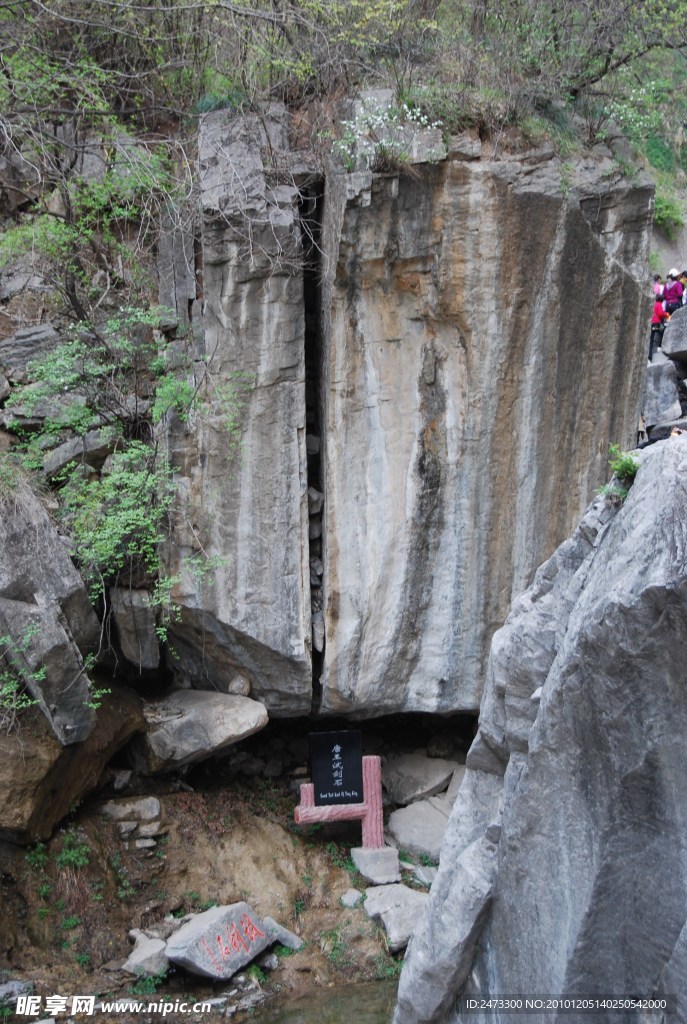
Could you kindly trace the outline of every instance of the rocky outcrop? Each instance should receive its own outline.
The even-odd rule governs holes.
[[[267,153],[287,154],[286,123],[269,115],[232,120],[225,115],[209,115],[201,125],[199,149],[204,258],[203,275],[204,296],[194,372],[207,404],[191,426],[173,425],[169,435],[170,456],[182,506],[169,554],[171,570],[182,575],[175,596],[183,615],[169,630],[180,670],[197,686],[223,690],[238,671],[250,679],[251,694],[275,714],[299,714],[309,711],[312,685],[306,453],[303,281],[300,270],[301,232],[298,217],[299,193],[287,166],[270,165]],[[211,570],[200,577],[189,569],[190,559],[202,552],[211,559]],[[234,406],[243,399],[239,418]]]
[[[678,425],[684,428],[685,424],[681,421],[687,408],[687,392],[685,388],[687,377],[687,308],[683,307],[674,313],[664,331],[660,348],[654,348],[646,373],[642,403],[642,418],[650,440],[664,439],[673,426]]]
[[[84,667],[84,655],[98,648],[99,625],[82,580],[70,559],[66,548],[41,504],[28,487],[18,481],[9,485],[0,498],[0,635],[11,638],[10,642],[0,646],[7,665],[35,699],[61,744],[83,742],[94,727],[94,712],[91,705],[89,680]]]
[[[575,532],[538,571],[531,589],[516,601],[504,627],[494,635],[478,733],[467,757],[467,770],[450,822],[426,913],[412,939],[401,978],[395,1024],[456,1020],[452,1009],[459,994],[544,993],[572,995],[593,993],[680,994],[687,967],[684,938],[687,915],[687,858],[684,841],[687,704],[684,667],[687,630],[687,488],[687,439],[683,434],[644,450],[638,475],[621,509],[596,498]],[[494,1019],[506,1022],[513,1018],[497,1012]]]
[[[107,764],[134,733],[145,728],[138,699],[123,690],[105,697],[98,711],[96,726],[85,741],[64,747],[54,738],[42,716],[36,714],[28,730],[22,729],[7,735],[0,735],[0,839],[21,843],[31,843],[49,838],[57,823],[76,806],[84,796],[96,787]]]
[[[325,348],[323,371],[325,651],[322,708],[329,712],[379,714],[401,710],[443,712],[477,707],[491,635],[537,566],[568,533],[605,475],[608,442],[635,440],[644,356],[645,301],[639,285],[648,239],[651,189],[604,177],[612,162],[579,164],[568,181],[550,150],[511,155],[452,145],[447,160],[418,167],[416,175],[341,175],[329,178],[324,248],[330,257],[324,302]]]
[[[644,361],[646,302],[642,290],[651,212],[651,187],[623,179],[608,153],[565,168],[549,149],[515,154],[486,148],[475,134],[451,140],[445,160],[415,144],[412,173],[386,174],[328,166],[323,182],[310,156],[289,149],[285,115],[274,106],[261,118],[216,113],[203,120],[200,142],[204,258],[202,303],[180,302],[198,330],[196,380],[215,397],[190,426],[171,425],[168,447],[183,501],[168,562],[183,577],[176,596],[183,614],[171,630],[181,672],[196,686],[221,689],[239,671],[272,716],[307,712],[315,675],[314,706],[324,712],[369,716],[403,711],[446,712],[477,709],[491,636],[538,565],[566,535],[605,476],[608,442],[631,443],[636,435]],[[233,447],[218,397],[238,371],[252,382],[239,418],[240,451]],[[189,557],[201,551],[213,558],[212,571],[199,580],[186,570]]]

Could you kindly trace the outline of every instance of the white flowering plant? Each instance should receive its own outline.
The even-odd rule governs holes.
[[[420,111],[405,104],[398,106],[385,106],[377,100],[365,100],[362,110],[354,119],[341,121],[342,135],[332,146],[341,159],[347,171],[351,171],[359,167],[379,172],[395,172],[409,165],[414,146],[420,134],[441,128],[441,122],[433,122]],[[439,159],[431,150],[427,153],[429,159]]]

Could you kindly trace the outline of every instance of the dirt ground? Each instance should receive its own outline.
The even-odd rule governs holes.
[[[104,999],[133,995],[148,1000],[186,997],[196,1002],[229,990],[232,982],[210,983],[176,970],[162,978],[137,980],[118,969],[132,949],[129,929],[150,927],[170,914],[177,916],[244,899],[260,916],[269,915],[304,939],[304,947],[296,953],[280,948],[277,969],[254,971],[249,984],[265,993],[270,1004],[306,994],[316,988],[395,977],[401,964],[387,952],[383,931],[369,920],[362,906],[346,910],[339,899],[351,886],[363,890],[366,885],[350,861],[350,847],[360,845],[360,826],[356,822],[298,828],[293,822],[297,783],[290,779],[233,779],[229,785],[212,765],[204,768],[192,793],[177,781],[134,780],[133,795],[155,795],[160,801],[165,832],[154,850],[140,850],[121,837],[116,823],[106,820],[98,809],[103,800],[117,796],[108,788],[79,808],[46,843],[25,849],[0,843],[0,979],[32,980],[37,996],[91,994]],[[187,1014],[165,1020],[194,1020]]]

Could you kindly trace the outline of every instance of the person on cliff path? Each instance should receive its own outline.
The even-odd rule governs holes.
[[[650,343],[648,360],[651,363],[654,346],[657,348],[661,346],[662,338],[666,321],[669,320],[669,315],[664,308],[660,296],[656,296],[651,321]]]
[[[664,287],[661,275],[655,273],[653,280],[653,291],[655,296],[659,297],[663,297],[663,291]]]
[[[682,284],[679,279],[679,271],[674,268],[668,273],[663,295],[664,305],[665,309],[670,315],[682,306],[684,289]]]

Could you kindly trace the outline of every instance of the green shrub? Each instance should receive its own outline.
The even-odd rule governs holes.
[[[611,444],[609,447],[609,465],[614,475],[622,482],[630,482],[634,480],[640,465],[633,453],[621,451],[620,447],[616,444]]]
[[[56,863],[59,868],[82,868],[89,865],[91,852],[90,848],[83,838],[73,831],[68,831],[64,837],[62,848],[60,852],[56,857]]]
[[[654,213],[654,223],[669,240],[675,240],[685,222],[682,208],[676,199],[657,191],[655,198]]]

